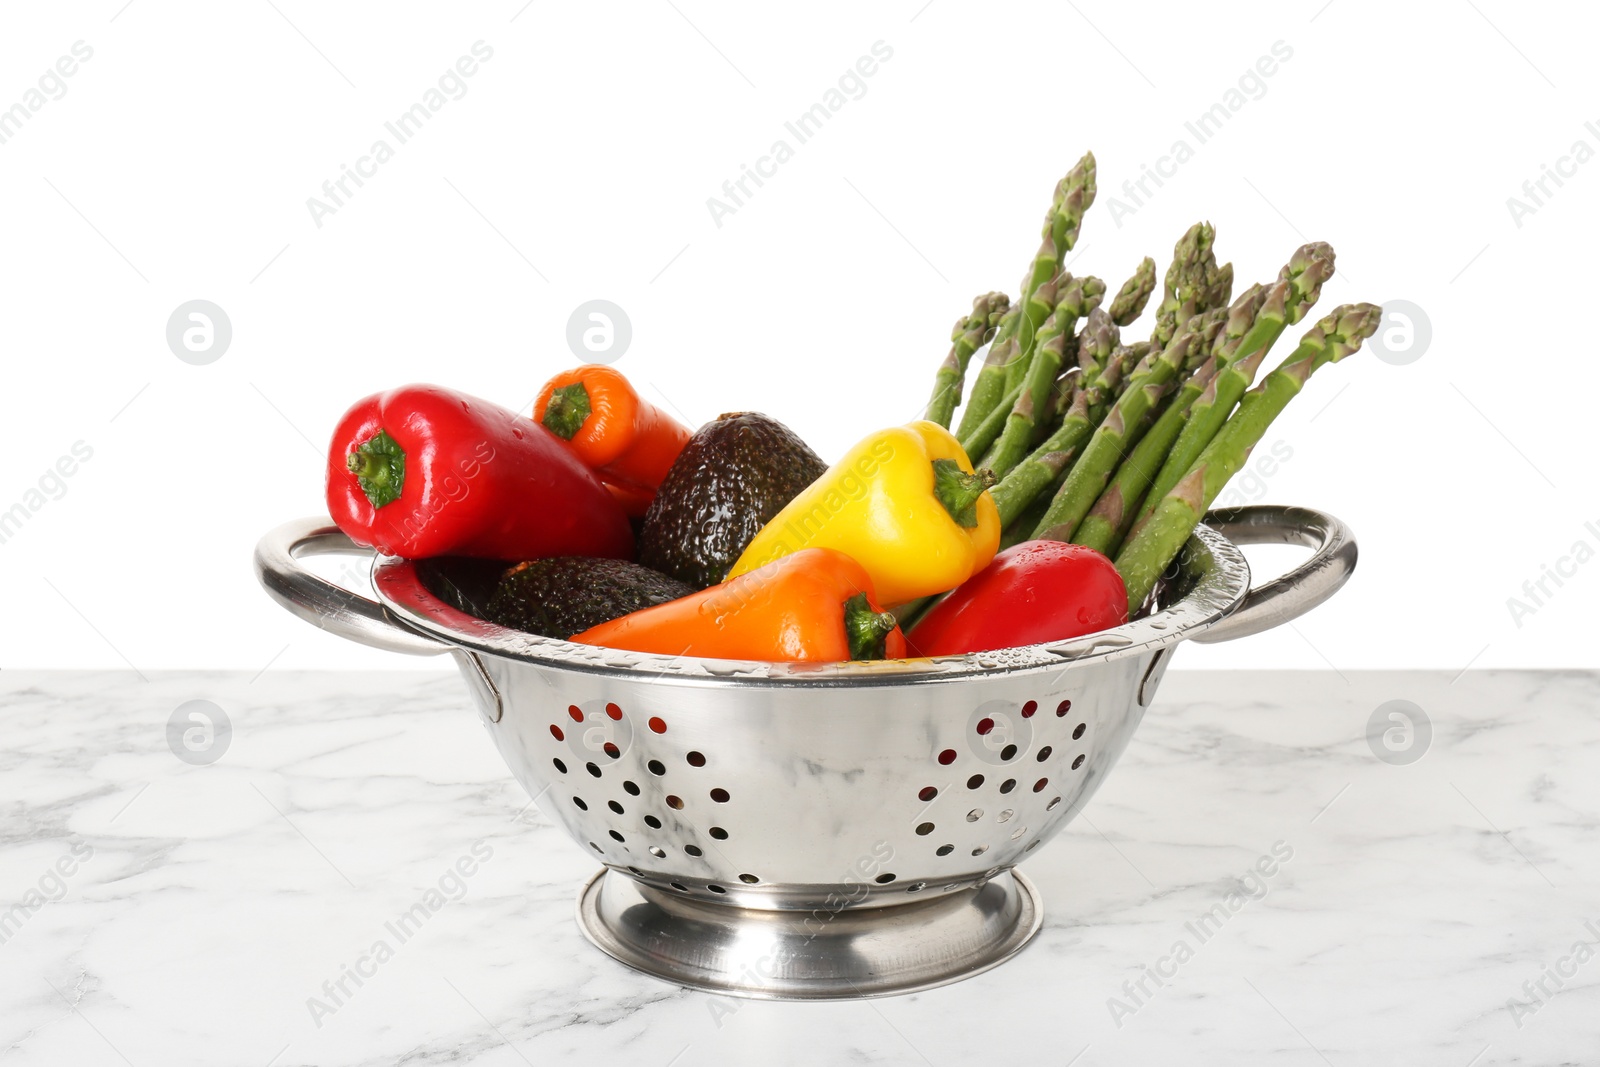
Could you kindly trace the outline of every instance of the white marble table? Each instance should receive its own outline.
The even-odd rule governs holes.
[[[595,864],[533,807],[499,762],[454,674],[175,674],[171,676],[0,673],[5,735],[0,776],[0,1063],[21,1065],[580,1064],[1119,1064],[1218,1063],[1466,1065],[1600,1063],[1600,889],[1600,674],[1276,674],[1173,673],[1115,773],[1076,824],[1024,866],[1046,900],[1046,926],[1031,947],[998,970],[934,992],[854,1004],[739,1002],[673,987],[628,971],[588,946],[574,925],[574,894]],[[1365,738],[1369,715],[1389,699],[1413,700],[1432,719],[1432,745],[1421,761],[1400,766],[1377,759]],[[232,720],[231,746],[210,766],[180,762],[166,743],[168,716],[191,699],[213,700]],[[387,926],[420,901],[439,905],[401,941]],[[1271,876],[1245,878],[1276,847]],[[368,953],[379,939],[396,948],[380,961]]]

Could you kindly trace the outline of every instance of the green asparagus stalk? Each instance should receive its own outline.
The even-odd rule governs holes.
[[[1017,353],[1017,329],[1022,317],[1021,307],[1012,304],[1002,316],[991,341],[989,351],[974,380],[955,436],[964,441],[974,433],[993,409],[999,405],[1006,393],[1006,365]]]
[[[1009,390],[994,407],[987,418],[967,437],[957,436],[969,458],[984,456],[1001,433],[1016,403],[1021,396],[1023,391],[1020,386],[1013,390]]]
[[[1157,310],[1151,341],[1157,348],[1165,348],[1189,316],[1228,302],[1233,278],[1232,264],[1217,266],[1212,247],[1215,236],[1214,228],[1206,223],[1196,223],[1175,244],[1173,260],[1165,276],[1163,299]]]
[[[954,411],[959,402],[969,361],[974,352],[992,338],[1000,320],[1009,307],[1009,298],[1005,293],[991,292],[974,299],[971,313],[957,321],[951,333],[952,347],[938,371],[926,414],[926,419],[948,429]]]
[[[1196,316],[1157,356],[1154,352],[1140,364],[1127,388],[1097,428],[1054,499],[1048,512],[1034,532],[1034,536],[1070,541],[1080,523],[1105,488],[1124,455],[1137,443],[1143,418],[1162,398],[1164,388],[1178,377],[1193,347],[1201,342],[1200,316]]]
[[[1075,245],[1084,213],[1092,205],[1096,192],[1095,160],[1089,152],[1057,184],[1041,230],[1041,245],[1022,281],[1019,298],[1001,322],[991,345],[990,355],[976,377],[956,434],[962,441],[973,435],[1010,390],[1020,385],[1025,371],[1023,360],[1031,354],[1036,332],[1050,312],[1050,305],[1035,302],[1036,291],[1058,275],[1063,254]]]
[[[1032,538],[1032,531],[1047,510],[1052,494],[1041,489],[1030,504],[1007,525],[1003,526],[1000,548],[1004,549]],[[1030,461],[1040,463],[1040,471],[1047,477],[1046,488],[1052,486],[1062,478],[1070,466],[1074,450],[1051,453],[1035,461],[1030,456]]]
[[[1019,357],[1007,367],[1007,389],[1016,388],[1024,380],[1038,345],[1038,332],[1055,305],[1055,293],[1047,288],[1061,273],[1061,264],[1065,254],[1075,246],[1084,215],[1096,197],[1096,162],[1092,152],[1085,154],[1057,184],[1051,209],[1047,214],[1041,229],[1041,245],[1022,287],[1023,320],[1019,325]]]
[[[1192,413],[1150,487],[1136,521],[1143,521],[1176,485],[1218,431],[1250,385],[1269,349],[1288,326],[1300,322],[1319,297],[1322,284],[1333,274],[1335,257],[1332,248],[1323,242],[1301,246],[1282,269],[1277,282],[1264,291],[1248,290],[1230,310],[1229,322],[1219,346],[1219,371],[1209,388],[1195,402]]]
[[[1131,536],[1116,558],[1116,565],[1127,587],[1130,607],[1143,604],[1172,559],[1181,551],[1191,533],[1231,477],[1240,470],[1273,421],[1303,388],[1307,379],[1316,369],[1352,354],[1379,327],[1382,309],[1371,304],[1342,305],[1311,329],[1294,352],[1243,397],[1235,411],[1174,488],[1158,502],[1148,521]]]
[[[1109,485],[1085,517],[1072,538],[1073,542],[1111,556],[1130,528],[1148,488],[1188,418],[1190,405],[1199,397],[1218,370],[1218,357],[1212,354],[1192,373],[1165,407],[1153,425],[1118,468]]]
[[[1053,383],[1063,368],[1066,342],[1071,339],[1076,321],[1098,307],[1105,292],[1105,284],[1094,277],[1079,279],[1063,276],[1064,294],[1041,329],[1040,338],[1017,399],[999,436],[982,465],[1002,477],[1024,458],[1039,426],[1048,418],[1048,398]]]
[[[1060,480],[1072,459],[1102,419],[1118,386],[1128,350],[1116,345],[1117,329],[1103,309],[1095,309],[1088,317],[1079,345],[1079,386],[1059,426],[1022,461],[1013,467],[990,492],[1004,527],[1013,524],[1036,499]]]
[[[1111,302],[1108,309],[1111,319],[1120,327],[1126,327],[1136,320],[1143,311],[1156,287],[1156,263],[1151,257],[1145,257],[1133,275],[1125,282]]]

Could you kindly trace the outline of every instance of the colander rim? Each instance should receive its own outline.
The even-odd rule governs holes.
[[[821,664],[718,660],[603,649],[506,628],[468,614],[442,600],[427,587],[414,560],[385,556],[373,559],[372,582],[379,599],[406,626],[454,648],[543,667],[638,680],[703,684],[807,686],[894,685],[949,682],[960,678],[1064,667],[1068,663],[1117,659],[1159,649],[1202,633],[1230,615],[1243,601],[1250,587],[1250,568],[1238,546],[1209,526],[1199,525],[1179,556],[1180,565],[1198,574],[1191,590],[1177,602],[1110,630],[1067,641],[1019,647],[996,653],[975,653],[948,657]]]

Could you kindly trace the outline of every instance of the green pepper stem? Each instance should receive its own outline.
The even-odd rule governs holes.
[[[377,433],[348,453],[346,464],[349,471],[356,475],[359,486],[374,508],[380,508],[399,498],[403,489],[405,477],[405,453],[398,443],[384,430],[380,429]]]
[[[993,471],[985,468],[970,474],[962,470],[957,462],[951,459],[937,459],[932,461],[934,476],[934,493],[955,522],[968,529],[977,526],[976,503],[983,493],[996,484],[997,478]]]
[[[851,660],[880,660],[885,658],[885,638],[899,625],[895,616],[892,612],[878,612],[873,610],[865,593],[858,593],[844,603],[844,624]]]
[[[570,441],[582,427],[592,411],[591,399],[582,381],[555,389],[547,403],[542,421],[546,428],[563,439]]]

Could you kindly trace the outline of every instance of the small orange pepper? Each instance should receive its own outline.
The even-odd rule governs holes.
[[[849,660],[905,658],[906,643],[893,615],[881,610],[864,567],[835,549],[814,548],[798,551],[731,581],[603,623],[571,638],[575,643],[665,655],[777,662],[792,661],[836,662]]]
[[[609,366],[590,363],[557,375],[544,385],[534,406],[532,418],[569,443],[580,459],[606,482],[637,487],[653,494],[691,436],[690,430],[638,394],[622,374]]]

